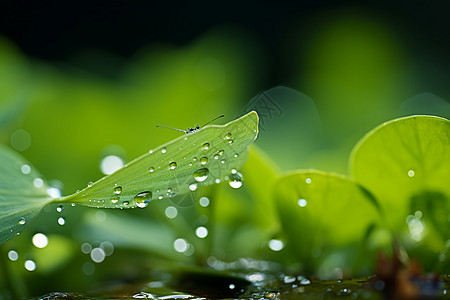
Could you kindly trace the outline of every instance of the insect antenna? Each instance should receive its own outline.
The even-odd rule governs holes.
[[[171,129],[182,132],[187,133],[187,131],[175,128],[162,125],[156,125],[156,127],[162,127],[166,128]]]
[[[223,114],[219,116],[208,122],[201,126],[202,127],[206,126],[207,124],[211,123],[216,120],[225,116]]]

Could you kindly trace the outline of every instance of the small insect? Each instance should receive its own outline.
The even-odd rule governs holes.
[[[158,125],[155,127],[163,127],[179,131],[183,132],[187,134],[189,134],[198,131],[200,128],[205,126],[210,123],[211,123],[216,120],[220,118],[224,117],[224,115],[221,115],[217,117],[201,126],[201,127],[198,125],[194,128],[188,128],[187,130],[183,130],[175,128],[162,125]]]

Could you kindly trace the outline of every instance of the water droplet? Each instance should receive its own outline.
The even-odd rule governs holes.
[[[29,174],[31,171],[31,167],[29,165],[25,164],[21,166],[21,172],[24,174]]]
[[[153,152],[153,150],[151,148],[149,151],[149,154],[152,154]]]
[[[215,157],[213,158],[217,160],[219,158],[218,154],[216,154],[213,156]]]
[[[114,188],[114,193],[118,195],[122,192],[122,187],[118,186]]]
[[[162,152],[163,154],[167,152],[167,150],[164,146],[161,150],[161,154]]]
[[[58,218],[57,223],[62,226],[65,225],[65,219],[63,217],[59,217],[61,218]]]
[[[89,187],[93,186],[93,182],[88,182],[87,186]]]
[[[92,260],[97,263],[101,263],[105,258],[106,256],[105,251],[101,248],[95,248],[91,251],[90,255]]]
[[[228,142],[230,145],[233,144],[233,140],[230,139]]]
[[[193,164],[191,162],[187,165],[192,166]]]
[[[283,282],[287,284],[295,282],[296,278],[293,276],[286,276],[282,279],[285,281]]]
[[[33,184],[36,188],[40,188],[43,187],[44,183],[43,179],[39,178],[35,178],[33,182]]]
[[[154,167],[150,167],[149,170],[150,173],[153,173],[155,171]]]
[[[189,185],[189,189],[190,191],[194,191],[197,190],[198,186],[197,183],[193,183]]]
[[[273,239],[271,240],[270,240],[268,244],[269,248],[273,251],[279,251],[283,249],[284,248],[284,244],[281,240]]]
[[[206,227],[200,226],[201,227],[197,227],[195,232],[196,236],[200,238],[204,238],[208,235],[208,231]]]
[[[409,170],[408,172],[408,176],[412,178],[413,177],[415,176],[415,171],[413,170]]]
[[[172,162],[170,163],[169,164],[169,168],[172,170],[176,169],[177,165],[176,162]]]
[[[311,281],[309,279],[305,278],[304,278],[300,280],[300,284],[303,285],[307,285],[311,284]]]
[[[32,238],[32,242],[35,247],[40,248],[45,248],[48,244],[48,238],[45,234],[41,233],[36,233]]]
[[[231,173],[233,174],[236,174],[237,172],[237,170],[235,169],[231,169]]]
[[[12,250],[8,252],[8,258],[12,261],[17,261],[19,257],[18,253],[16,251]]]
[[[220,162],[223,164],[227,163],[226,162],[225,158],[224,160],[223,158]]]
[[[230,138],[231,140],[231,133],[227,133],[225,136],[225,139],[229,140]]]
[[[215,181],[215,183],[219,184],[221,181],[218,177]]]
[[[36,263],[32,260],[26,260],[24,264],[26,270],[30,271],[34,271],[36,268]]]
[[[206,197],[202,197],[199,199],[199,203],[202,207],[206,207],[209,206],[210,202],[210,200]]]
[[[238,156],[237,152],[235,155],[234,153],[234,157],[237,158]]]
[[[168,206],[165,210],[165,214],[168,218],[172,219],[176,217],[178,213],[178,211],[176,207],[172,206]]]
[[[306,181],[307,184],[310,184],[311,183],[311,179],[309,178],[307,178]]]
[[[229,289],[235,289],[235,284],[229,284]]]
[[[207,161],[208,163],[208,158],[206,157],[202,157],[200,160],[201,165],[206,165]]]
[[[195,163],[197,161],[197,157],[194,157],[193,160]]]
[[[129,201],[125,201],[121,204],[125,207],[127,207],[129,205]]]
[[[243,183],[242,181],[243,179],[242,174],[238,172],[235,173],[237,174],[231,174],[229,177],[228,182],[230,186],[231,187],[237,189],[241,187],[242,187]]]
[[[58,205],[56,209],[57,212],[59,213],[63,211],[64,207],[63,205]]]
[[[206,168],[202,168],[193,173],[194,176],[194,179],[199,182],[202,182],[206,180],[209,174],[209,170]]]
[[[20,220],[18,221],[19,225],[24,225],[26,222],[25,218],[22,217],[18,219]]]
[[[210,144],[208,143],[204,143],[202,147],[203,150],[208,150],[210,146]]]
[[[298,205],[301,207],[305,207],[307,205],[307,201],[304,199],[299,199],[298,201]]]
[[[187,241],[181,238],[179,238],[174,241],[173,246],[176,251],[181,253],[182,252],[186,251],[188,249],[188,245]]]
[[[149,203],[152,199],[152,192],[148,191],[144,191],[146,192],[142,192],[136,195],[134,199],[136,203],[136,204],[139,208],[143,208],[147,207]]]
[[[159,200],[163,199],[163,196],[161,194],[158,198]]]
[[[106,175],[112,174],[113,173],[124,166],[124,161],[119,156],[113,155],[109,155],[102,159],[102,160],[100,164],[100,168],[102,173]]]
[[[112,199],[111,197],[111,202],[114,204],[118,202],[120,198],[118,197],[113,197]]]

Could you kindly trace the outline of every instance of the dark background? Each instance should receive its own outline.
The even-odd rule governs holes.
[[[217,25],[226,24],[236,25],[242,30],[248,31],[259,38],[269,59],[270,70],[267,85],[282,83],[289,74],[289,61],[283,61],[283,45],[293,27],[321,12],[331,11],[335,9],[353,7],[360,11],[367,11],[389,21],[402,37],[409,40],[410,52],[436,58],[444,68],[449,67],[448,53],[450,53],[450,20],[449,16],[449,1],[321,1],[265,2],[211,1],[181,2],[145,1],[70,2],[12,1],[2,5],[0,11],[0,34],[10,39],[27,55],[52,62],[74,63],[72,58],[86,50],[94,49],[115,55],[115,68],[120,67],[120,61],[128,58],[144,46],[154,43],[167,43],[182,46]],[[305,28],[305,35],[315,28]],[[93,66],[79,66],[89,68]]]

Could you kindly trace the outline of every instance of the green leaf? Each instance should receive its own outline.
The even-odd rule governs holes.
[[[276,203],[282,228],[287,242],[286,249],[296,261],[304,264],[305,269],[310,271],[316,269],[320,260],[326,259],[321,254],[360,242],[371,226],[378,224],[380,216],[377,202],[366,190],[350,179],[340,176],[317,171],[298,171],[282,176],[275,185],[274,194],[274,199]]]
[[[233,169],[239,170],[248,157],[247,148],[256,138],[258,133],[258,115],[254,112],[250,112],[242,117],[223,126],[215,125],[210,125],[193,133],[183,135],[176,139],[153,150],[136,159],[114,173],[101,179],[79,192],[67,197],[63,201],[94,207],[115,208],[123,208],[146,207],[151,200],[170,198],[177,196],[190,197],[198,188],[228,179]]]
[[[370,132],[355,146],[351,156],[351,169],[354,179],[372,192],[379,201],[391,226],[397,231],[399,226],[404,227],[406,217],[420,209],[420,202],[425,206],[429,205],[438,207],[441,213],[449,210],[450,188],[449,180],[450,176],[450,122],[443,118],[431,116],[412,116],[394,120],[381,125]],[[448,228],[447,212],[443,219],[445,221],[442,225]]]
[[[0,145],[0,244],[18,235],[39,213],[42,208],[47,204],[53,200],[47,192],[48,187],[42,177],[33,166],[23,159],[20,155],[6,147]]]
[[[81,191],[67,197],[53,198],[47,193],[48,186],[35,169],[17,154],[4,147],[0,147],[0,243],[7,241],[22,231],[38,214],[45,205],[56,202],[64,202],[75,203],[86,206],[108,208],[125,208],[146,207],[151,200],[158,199],[180,197],[188,197],[193,198],[197,195],[193,190],[225,180],[239,180],[239,173],[233,174],[234,170],[240,169],[248,157],[247,148],[256,139],[258,132],[258,115],[253,111],[242,117],[223,126],[211,125],[189,134],[184,135],[141,156],[114,173],[99,180]]]

